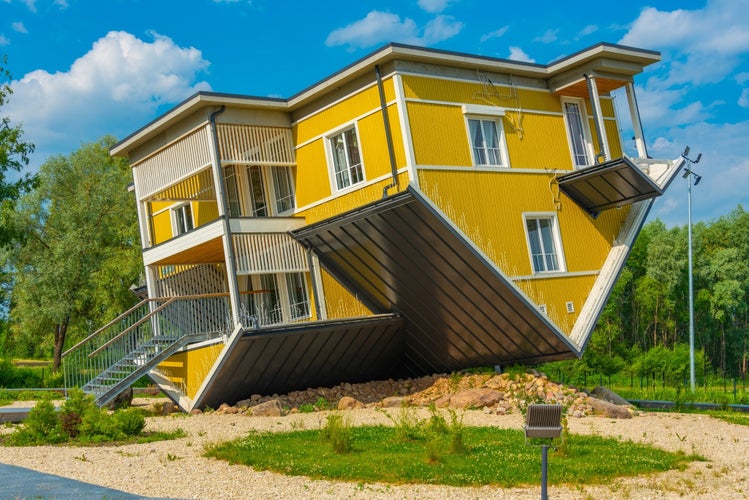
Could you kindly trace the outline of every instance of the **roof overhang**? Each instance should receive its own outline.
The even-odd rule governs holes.
[[[123,155],[158,134],[166,128],[202,108],[217,108],[222,105],[243,108],[282,111],[292,111],[305,105],[325,94],[367,74],[374,76],[373,69],[376,65],[382,66],[392,61],[399,60],[531,77],[551,80],[553,88],[571,84],[585,72],[598,71],[601,75],[606,74],[617,81],[623,78],[628,80],[646,66],[660,60],[660,54],[653,51],[605,43],[600,43],[546,65],[400,44],[390,43],[294,95],[287,99],[225,94],[201,91],[191,96],[153,121],[116,144],[109,152],[113,155]]]
[[[279,394],[311,387],[331,387],[343,382],[361,382],[402,376],[402,357],[403,351],[402,318],[392,314],[350,319],[311,322],[245,330],[216,372],[197,403],[200,407],[210,406],[216,408],[223,403],[233,404],[254,394]]]
[[[446,372],[469,367],[573,358],[580,354],[562,332],[506,277],[487,259],[412,185],[407,190],[347,213],[292,232],[294,237],[316,253],[324,268],[376,313],[395,312],[405,318],[404,362],[410,373],[417,374]]]
[[[639,201],[653,198],[661,195],[663,191],[651,178],[636,165],[626,157],[622,157],[599,164],[583,168],[568,174],[562,175],[557,178],[560,189],[591,215],[595,217],[602,211],[607,209],[624,206]]]

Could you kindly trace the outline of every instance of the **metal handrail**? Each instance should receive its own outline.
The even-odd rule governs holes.
[[[121,332],[88,355],[89,359],[98,354],[106,348],[133,330],[147,321],[153,316],[165,308],[170,304],[175,301],[175,297],[171,297],[163,304],[159,306],[148,314]]]

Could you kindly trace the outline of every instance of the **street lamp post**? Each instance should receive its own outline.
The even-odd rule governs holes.
[[[690,371],[690,388],[694,394],[696,382],[695,378],[694,341],[694,303],[693,280],[692,232],[692,222],[691,218],[692,214],[691,198],[692,188],[692,177],[694,177],[694,186],[698,185],[701,179],[701,176],[692,171],[692,166],[701,160],[701,152],[694,161],[688,158],[690,148],[687,146],[682,156],[688,164],[682,177],[687,178],[688,184],[688,275],[689,297],[689,323]]]

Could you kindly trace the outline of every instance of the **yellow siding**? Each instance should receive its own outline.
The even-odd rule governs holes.
[[[619,158],[623,156],[621,144],[619,131],[617,127],[617,123],[613,120],[605,120],[605,128],[606,134],[609,144],[612,159],[615,158]]]
[[[359,137],[361,143],[360,147],[365,169],[366,178],[371,179],[390,174],[391,170],[390,160],[382,114],[378,112],[368,116],[357,122]],[[402,145],[400,123],[398,119],[397,106],[388,106],[388,113],[389,123],[393,140],[393,146],[397,168],[402,168],[406,165],[404,149]]]
[[[324,146],[324,140],[321,138],[296,150],[297,167],[296,186],[296,198],[297,206],[306,206],[317,201],[328,197],[332,195],[326,156]]]
[[[224,346],[225,345],[221,343],[177,353],[158,365],[158,369],[174,383],[182,389],[188,397],[193,398],[196,396],[197,392]]]
[[[293,128],[296,144],[304,144],[296,150],[297,169],[296,184],[296,194],[297,206],[303,207],[320,201],[333,195],[329,162],[325,146],[325,137],[335,131],[340,129],[341,125],[356,123],[359,136],[359,145],[366,181],[386,175],[392,172],[377,88],[371,87],[348,98],[314,115],[299,120]],[[402,135],[397,106],[391,105],[387,108],[397,168],[403,168],[406,164],[406,155],[401,139]],[[387,100],[394,100],[392,79],[383,81]],[[347,201],[342,204],[350,209],[356,206]]]
[[[153,243],[156,245],[172,238],[172,231],[170,211],[167,209],[153,217],[151,221],[155,241]],[[152,203],[152,212],[156,212],[157,210],[161,210],[163,204],[169,207],[170,203]]]
[[[214,221],[218,218],[218,208],[217,203],[212,201],[213,202],[195,202],[191,203],[191,207],[195,227]]]
[[[564,276],[547,279],[519,280],[514,281],[537,305],[546,305],[546,314],[552,322],[558,326],[563,332],[570,333],[598,275],[586,275],[584,276]],[[572,302],[575,312],[569,313],[566,307],[566,302]]]
[[[563,116],[559,115],[543,115],[523,113],[520,123],[523,131],[518,131],[509,125],[507,116],[503,122],[511,168],[536,169],[572,169],[571,156]]]
[[[412,137],[413,148],[417,165],[473,166],[465,121],[461,108],[456,106],[422,103],[408,102],[407,107]]]
[[[373,314],[338,282],[323,270],[322,275],[322,283],[324,291],[326,308],[327,314],[329,319],[339,319],[366,316]]]
[[[466,171],[441,171],[419,170],[419,177],[422,189],[459,228],[508,276],[528,277],[533,275],[522,213],[534,212],[553,213],[557,216],[567,273],[595,273],[600,270],[627,214],[627,209],[605,211],[595,221],[570,199],[560,193],[551,175],[504,172]],[[589,292],[592,281],[584,279],[570,281],[569,277],[534,279],[523,279],[523,288],[533,299],[543,294],[546,303],[559,305],[572,300],[578,311]],[[559,200],[561,211],[555,209],[555,199]],[[572,283],[582,283],[579,288],[574,288]],[[558,285],[559,280],[566,280],[564,285]]]
[[[388,177],[382,181],[366,186],[341,196],[337,197],[306,210],[299,211],[296,215],[304,217],[307,223],[311,224],[340,214],[375,201],[382,198],[383,188],[391,183],[392,178]],[[402,191],[408,184],[408,174],[404,172],[398,176],[400,186]],[[398,191],[393,187],[388,194],[393,194]]]
[[[308,117],[300,118],[295,126],[296,144],[301,144],[327,133],[352,121],[361,116],[373,112],[379,112],[380,104],[378,88],[373,86],[348,97],[342,101],[322,111]],[[392,79],[383,80],[383,85],[385,90],[386,102],[394,100]]]
[[[530,109],[549,112],[561,112],[561,104],[558,96],[551,94],[548,90],[514,89],[507,86],[497,85],[493,88],[489,87],[486,92],[481,83],[477,83],[412,76],[403,76],[404,91],[406,99],[416,99],[487,105],[510,108]]]

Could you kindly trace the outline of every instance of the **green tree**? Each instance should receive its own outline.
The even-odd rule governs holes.
[[[52,157],[40,167],[38,188],[19,200],[15,222],[26,230],[26,238],[16,246],[13,256],[14,283],[12,308],[10,312],[14,341],[53,350],[53,368],[57,370],[68,338],[74,341],[88,334],[119,312],[130,306],[135,298],[129,291],[129,286],[138,280],[141,266],[139,241],[133,199],[127,188],[131,178],[130,168],[124,159],[110,157],[108,152],[115,140],[107,136],[97,142],[86,144],[70,155]]]
[[[23,131],[21,125],[12,125],[8,116],[0,118],[0,246],[6,246],[20,235],[16,228],[11,222],[15,202],[24,193],[33,187],[36,178],[28,173],[20,174],[28,166],[30,154],[34,151],[34,145],[23,140]],[[7,56],[3,56],[0,60],[0,109],[7,102],[12,92],[10,85],[11,75],[7,69]]]

